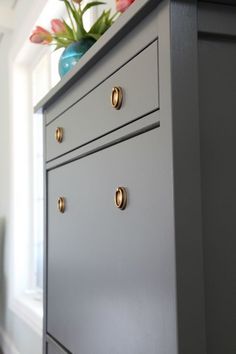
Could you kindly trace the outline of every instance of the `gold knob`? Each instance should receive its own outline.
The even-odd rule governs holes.
[[[125,188],[123,187],[118,187],[116,190],[114,200],[116,207],[122,210],[124,210],[126,208],[127,204],[127,192]]]
[[[57,127],[55,133],[55,138],[58,143],[61,143],[63,140],[63,128],[59,127]]]
[[[64,213],[65,211],[65,198],[63,197],[59,197],[57,202],[57,206],[58,210],[60,213]]]
[[[112,107],[118,110],[121,108],[123,99],[123,91],[121,87],[115,87],[112,89],[111,98],[111,103]]]

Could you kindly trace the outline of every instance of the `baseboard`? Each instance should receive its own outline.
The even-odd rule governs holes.
[[[1,349],[3,354],[20,354],[15,347],[15,346],[11,339],[5,331],[0,326],[0,349]]]

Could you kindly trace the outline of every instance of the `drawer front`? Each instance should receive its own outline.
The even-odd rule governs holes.
[[[165,152],[161,148],[161,139],[160,128],[146,133],[49,172],[48,177],[48,262],[47,331],[74,354],[106,354],[110,353],[125,354],[174,352],[175,339],[175,311],[173,307],[175,296],[175,276],[172,202],[171,191],[165,164]],[[123,210],[119,209],[125,201],[117,191],[117,187],[124,187],[127,192],[127,207]],[[59,197],[65,198],[65,210],[57,211],[57,202]],[[117,198],[115,205],[114,198],[115,194]]]
[[[85,97],[47,126],[46,130],[47,160],[48,161],[110,132],[158,108],[159,107],[158,94],[158,45],[157,40],[148,47]],[[120,109],[114,108],[111,103],[111,96],[113,90],[113,103],[115,103],[117,97],[122,97],[122,101]],[[63,136],[60,142],[54,137],[58,127],[62,130]],[[112,89],[121,87],[121,94]]]

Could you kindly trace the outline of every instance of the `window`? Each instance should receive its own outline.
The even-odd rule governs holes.
[[[14,203],[13,204],[13,235],[14,261],[12,266],[13,272],[13,282],[11,286],[11,308],[24,320],[41,335],[42,329],[42,302],[43,266],[42,262],[43,256],[43,151],[42,133],[43,123],[41,116],[33,115],[33,106],[60,80],[57,69],[60,51],[52,52],[52,48],[40,46],[34,46],[28,43],[28,34],[26,38],[22,38],[22,46],[13,57],[12,76],[12,132],[12,162]],[[50,20],[52,12],[55,17],[65,16],[65,10],[62,2],[58,8],[58,14],[55,13],[55,0],[45,0],[45,7],[35,23],[46,27]],[[85,23],[86,28],[89,28],[97,13],[91,11],[86,14]],[[32,25],[28,32],[35,26]]]
[[[13,262],[12,266],[13,274],[11,288],[11,297],[10,306],[13,311],[39,334],[42,335],[42,318],[43,314],[42,307],[43,263],[43,173],[42,117],[33,114],[33,106],[59,81],[59,76],[56,72],[58,52],[51,54],[52,48],[32,45],[28,42],[28,34],[34,26],[32,25],[22,43],[21,49],[13,56],[12,77],[12,138],[13,144],[12,148],[13,196]],[[46,5],[40,17],[36,22],[43,25],[42,18],[48,23],[52,12],[52,8],[55,4],[54,0],[45,1]],[[58,7],[58,16],[63,15],[64,7]]]

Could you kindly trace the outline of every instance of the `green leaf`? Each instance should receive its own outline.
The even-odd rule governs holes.
[[[65,20],[63,20],[64,26],[65,24],[66,32],[69,38],[70,37],[72,39],[74,39],[74,36],[73,31],[69,25],[67,24]]]
[[[77,18],[77,11],[73,9],[73,8],[68,0],[63,0],[67,8],[68,10],[69,8],[69,11],[73,16],[76,21]]]
[[[76,40],[75,27],[74,28],[73,17],[71,13],[70,6],[70,5],[67,0],[63,0],[64,3],[69,17],[72,27],[72,31],[74,40]]]
[[[104,14],[104,10],[103,12],[92,26],[89,31],[89,33],[97,33],[99,32],[99,28],[103,20]]]
[[[104,5],[106,4],[105,2],[97,1],[93,1],[89,3],[83,8],[82,13],[83,14],[92,7],[100,5]]]
[[[54,39],[58,45],[59,44],[60,44],[64,46],[66,45],[66,46],[74,42],[73,40],[70,40],[66,38],[63,38],[56,36],[55,35]]]
[[[84,37],[86,33],[85,29],[83,28],[83,24],[79,23],[77,23],[77,33],[76,31],[77,40],[81,40],[83,37],[84,39]]]
[[[89,34],[91,33],[96,35],[96,33],[100,37],[106,30],[110,28],[114,21],[113,20],[114,16],[110,17],[111,13],[111,10],[106,10],[108,11],[103,11],[99,18],[97,20],[90,29]]]
[[[86,34],[86,38],[92,38],[97,41],[101,36],[100,34],[92,33],[88,32],[90,33]]]
[[[110,19],[112,22],[112,24],[116,16],[119,16],[117,17],[121,16],[121,13],[120,12],[116,12]]]
[[[79,8],[78,11],[72,7],[69,1],[67,0],[63,0],[67,9],[68,14],[70,18],[72,24],[73,30],[74,39],[77,40],[79,40],[83,38],[86,32],[83,25],[82,13]],[[74,18],[74,20],[76,24],[76,29],[75,29],[73,21]],[[73,19],[71,18],[73,17]]]
[[[114,23],[113,19],[120,13],[116,13],[111,17],[111,10],[103,11],[102,13],[90,29],[89,32],[86,32],[83,22],[83,16],[86,11],[95,6],[102,5],[106,4],[106,2],[100,1],[92,1],[85,5],[85,6],[82,10],[80,5],[77,9],[74,5],[70,0],[62,0],[65,5],[70,19],[71,25],[70,27],[64,20],[63,22],[66,28],[66,34],[62,34],[59,39],[70,41],[78,41],[84,38],[92,38],[98,40],[103,33]]]
[[[76,26],[76,30],[73,25],[73,31],[75,39],[76,40],[80,40],[85,37],[86,32],[84,28],[83,21],[83,16],[82,12],[79,7],[78,10],[70,4],[68,0],[64,0],[67,5],[68,11],[69,12],[71,13],[74,19]]]

